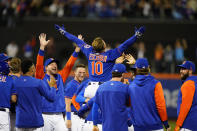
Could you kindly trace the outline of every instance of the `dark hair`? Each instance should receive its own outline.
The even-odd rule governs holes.
[[[138,75],[148,75],[150,72],[150,68],[140,69],[137,68],[136,73]]]
[[[118,72],[112,72],[112,77],[122,77],[122,73]]]
[[[26,59],[22,61],[21,65],[21,69],[24,75],[25,74],[26,74],[29,70],[32,65],[34,65],[33,61],[29,59]]]
[[[77,66],[76,64],[75,70],[78,68],[85,68],[87,67],[83,64],[78,64]]]
[[[95,51],[99,53],[105,49],[105,44],[102,38],[100,37],[98,37],[94,39],[92,43],[92,46]]]
[[[21,69],[21,60],[22,59],[18,58],[14,57],[16,58],[12,58],[10,62],[10,71],[14,73],[19,73]]]

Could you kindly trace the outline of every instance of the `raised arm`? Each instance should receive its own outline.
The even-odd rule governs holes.
[[[44,77],[44,50],[46,46],[47,46],[50,41],[51,40],[46,40],[46,34],[42,33],[39,35],[40,44],[40,48],[37,56],[36,69],[35,77],[38,79],[43,79]]]
[[[138,29],[135,29],[135,34],[127,40],[121,44],[118,48],[121,53],[125,52],[123,51],[125,50],[130,46],[139,38],[141,38],[145,31],[145,27],[143,26]]]
[[[62,26],[61,28],[60,26],[55,24],[55,28],[62,34],[66,37],[73,42],[74,42],[80,47],[81,47],[86,43],[81,39],[80,39],[66,31],[64,27]]]
[[[65,83],[65,82],[69,75],[71,71],[73,66],[74,66],[75,61],[77,60],[78,54],[80,50],[80,49],[81,48],[77,47],[76,46],[75,51],[69,59],[65,66],[64,67],[59,73],[60,74],[62,78],[64,83]]]

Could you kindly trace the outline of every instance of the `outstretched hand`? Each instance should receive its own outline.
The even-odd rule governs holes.
[[[46,40],[46,34],[45,33],[41,33],[39,36],[40,44],[40,49],[44,50],[46,46],[47,46],[50,41],[51,40]]]
[[[63,36],[66,32],[66,31],[64,27],[64,24],[61,28],[59,25],[55,24],[55,29],[58,30]]]
[[[136,61],[134,57],[130,54],[126,54],[125,57],[125,58],[128,62],[125,63],[132,65],[135,64]]]
[[[138,38],[142,37],[143,33],[144,35],[145,30],[145,26],[141,26],[138,30],[135,26],[135,36]]]

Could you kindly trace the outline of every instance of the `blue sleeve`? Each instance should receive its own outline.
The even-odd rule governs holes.
[[[106,52],[107,56],[107,61],[113,61],[122,55],[122,54],[119,49],[120,48],[117,48],[110,50]]]
[[[41,56],[44,56],[44,50],[39,50],[38,54]]]
[[[11,95],[15,95],[16,93],[16,89],[15,84],[16,86],[15,81],[16,80],[12,80]]]
[[[81,48],[81,50],[85,55],[88,60],[89,58],[89,54],[93,51],[93,47],[85,43]]]
[[[88,56],[88,55],[92,50],[92,46],[91,46],[87,44],[82,40],[78,39],[77,37],[73,35],[68,32],[67,31],[64,35],[70,40],[73,42],[74,42],[80,47],[82,52],[86,55],[87,58]]]
[[[98,104],[94,103],[93,105],[92,112],[92,116],[93,124],[95,125],[99,124],[99,114],[98,110],[99,108]]]
[[[72,57],[78,57],[78,55],[79,53],[74,51],[72,55],[74,56]]]
[[[130,46],[137,40],[137,37],[134,35],[120,45],[118,48],[121,53],[121,54]]]
[[[77,96],[76,98],[76,102],[80,103],[84,103],[86,99],[84,96],[84,90],[85,92],[84,88]]]
[[[75,36],[71,34],[68,32],[67,32],[63,35],[65,36],[70,40],[73,42],[75,42],[80,48],[86,43],[84,41],[79,39]]]
[[[50,101],[54,101],[55,99],[56,93],[56,89],[54,87],[50,87],[50,89],[48,89],[47,85],[43,80],[39,80],[39,90],[42,96],[43,96]]]
[[[83,81],[77,89],[78,90],[74,93],[77,95],[85,88],[90,80],[88,79],[84,81]]]
[[[65,96],[66,98],[70,98],[70,100],[73,96],[75,92],[74,93],[74,88],[70,82],[66,85],[65,90]]]

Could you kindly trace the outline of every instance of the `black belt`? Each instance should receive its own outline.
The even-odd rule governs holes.
[[[105,82],[98,82],[98,85],[100,85],[104,83]],[[91,85],[91,82],[89,82],[88,85]]]
[[[6,109],[2,108],[0,108],[0,111],[6,111]]]

